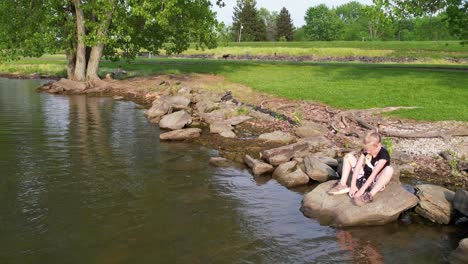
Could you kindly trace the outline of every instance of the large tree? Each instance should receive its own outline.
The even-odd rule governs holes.
[[[449,29],[453,35],[461,39],[468,39],[468,0],[428,0],[424,1],[418,0],[373,0],[374,4],[379,5],[383,8],[391,11],[399,19],[411,17],[418,17],[429,16],[429,27],[428,29],[432,36],[434,29],[432,26],[432,18],[445,11],[446,15],[444,19],[448,22]]]
[[[266,27],[266,40],[268,41],[272,41],[276,40],[277,29],[276,26],[276,21],[278,16],[278,12],[274,11],[270,12],[268,9],[264,8],[260,8],[259,12],[259,16],[261,20],[265,23]]]
[[[63,50],[66,54],[67,62],[67,77],[79,81],[98,79],[99,63],[103,55],[115,56],[118,51],[124,51],[124,56],[133,57],[143,48],[157,54],[163,49],[170,53],[180,52],[188,48],[190,40],[202,46],[214,46],[216,38],[215,29],[217,23],[214,12],[210,10],[210,0],[194,0],[190,1],[172,0],[67,0],[15,0],[0,1],[0,60],[16,59],[22,56],[39,56],[45,53],[52,53]]]
[[[342,28],[342,23],[341,21],[334,11],[329,9],[326,5],[322,4],[314,7],[311,7],[307,10],[305,18],[306,25],[304,26],[306,34],[310,40],[317,40],[328,41],[337,39],[340,35],[340,32]]]
[[[293,35],[294,29],[293,23],[289,12],[285,7],[283,7],[280,12],[278,17],[276,21],[277,35],[277,40],[281,39],[282,37],[286,38],[287,41],[292,41],[294,37]]]
[[[237,5],[234,9],[233,20],[233,29],[237,36],[238,41],[262,41],[266,40],[267,33],[266,32],[266,26],[264,22],[260,17],[257,9],[256,8],[256,0],[237,0]]]

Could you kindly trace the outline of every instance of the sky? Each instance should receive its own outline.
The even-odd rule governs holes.
[[[294,27],[302,27],[305,23],[304,18],[306,11],[309,7],[315,6],[321,4],[325,4],[330,7],[336,6],[352,1],[350,0],[281,0],[257,0],[257,7],[259,10],[262,6],[270,11],[275,11],[279,12],[282,7],[286,7],[290,14],[293,21]],[[232,23],[233,10],[236,5],[236,0],[223,0],[226,6],[222,8],[216,7],[216,0],[210,0],[213,4],[213,10],[217,12],[218,21],[223,22],[227,25],[231,25]],[[365,4],[372,4],[372,0],[355,0],[358,2]]]

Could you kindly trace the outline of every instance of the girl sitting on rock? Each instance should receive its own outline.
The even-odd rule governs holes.
[[[348,193],[356,205],[361,206],[372,201],[377,192],[382,191],[390,180],[393,174],[393,169],[390,165],[390,156],[387,150],[381,146],[381,136],[376,132],[369,132],[364,139],[364,147],[358,159],[351,153],[346,154],[343,161],[343,166],[341,179],[328,192],[329,195],[335,195]],[[353,171],[350,188],[346,185],[351,171]]]

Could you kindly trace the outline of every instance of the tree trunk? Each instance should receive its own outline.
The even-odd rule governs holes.
[[[98,75],[99,65],[100,61],[103,51],[104,45],[102,44],[98,44],[92,48],[90,59],[89,58],[86,76],[87,81],[88,80],[93,80],[100,79]]]
[[[93,46],[89,59],[86,75],[86,80],[93,80],[100,79],[98,75],[99,66],[101,57],[103,53],[104,45],[102,41]],[[106,35],[107,35],[113,11],[113,7],[110,12],[107,13],[105,18],[100,22],[98,29],[97,35],[99,40],[105,39]]]
[[[76,14],[77,36],[77,43],[76,60],[75,69],[74,80],[81,81],[85,81],[86,79],[85,70],[86,72],[86,49],[84,40],[85,34],[85,27],[84,16],[83,11],[80,6],[81,5],[80,0],[74,0],[75,10]]]
[[[75,79],[75,70],[76,58],[76,54],[72,51],[66,50],[67,69],[67,78],[71,80]]]

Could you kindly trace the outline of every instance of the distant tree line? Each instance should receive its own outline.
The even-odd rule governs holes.
[[[330,8],[323,4],[307,8],[305,15],[305,26],[298,28],[294,28],[289,12],[284,6],[279,13],[275,11],[270,11],[264,8],[257,9],[255,0],[238,0],[237,5],[234,9],[232,26],[228,27],[221,23],[218,32],[222,42],[237,41],[299,41],[364,40],[398,40],[402,41],[425,40],[449,40],[468,39],[468,0],[432,0],[428,1],[412,0],[374,0],[372,5],[365,5],[355,1],[343,4],[336,7]]]

